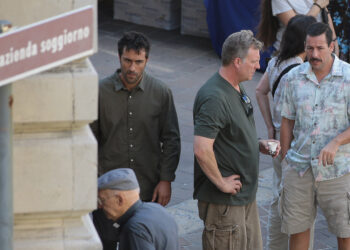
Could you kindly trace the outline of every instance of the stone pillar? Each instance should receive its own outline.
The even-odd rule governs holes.
[[[97,207],[97,144],[88,124],[97,118],[97,107],[98,77],[90,61],[85,58],[27,78],[13,83],[13,122],[14,126],[13,147],[14,249],[37,250],[55,249],[60,250],[103,249],[88,213]],[[10,21],[16,26],[21,26],[54,16],[90,4],[94,5],[96,14],[96,0],[73,0],[57,1],[35,0],[6,0],[1,3],[0,16]],[[95,14],[94,44],[95,52],[97,47],[96,16]]]

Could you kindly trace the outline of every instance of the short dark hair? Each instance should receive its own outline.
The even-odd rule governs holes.
[[[326,38],[328,46],[331,44],[332,40],[332,31],[328,24],[326,24],[321,22],[317,22],[308,27],[307,31],[306,31],[308,36],[314,37],[317,36],[324,34],[326,35]]]
[[[305,46],[306,31],[309,26],[317,22],[315,18],[311,16],[301,15],[297,15],[290,19],[284,32],[282,38],[280,47],[280,51],[277,57],[277,66],[283,61],[296,56],[303,52],[304,52]]]
[[[146,58],[148,58],[150,49],[150,44],[148,38],[143,34],[139,32],[131,31],[130,32],[126,32],[124,33],[122,38],[118,41],[118,53],[120,57],[123,53],[124,48],[128,51],[131,49],[136,51],[137,53],[141,53],[139,52],[144,49],[146,53]]]

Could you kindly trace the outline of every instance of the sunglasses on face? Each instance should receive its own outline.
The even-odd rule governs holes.
[[[253,108],[250,98],[245,94],[241,94],[241,101],[243,105],[245,112],[247,116],[247,117],[251,115],[253,112]]]

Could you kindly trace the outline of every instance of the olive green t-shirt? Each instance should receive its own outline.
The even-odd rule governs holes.
[[[259,150],[259,146],[255,128],[255,124],[253,114],[247,115],[244,104],[241,100],[241,95],[245,93],[244,88],[240,85],[241,94],[232,87],[229,82],[222,78],[218,72],[204,84],[198,92],[195,101],[193,110],[194,128],[194,135],[214,139],[214,151],[219,169],[223,177],[225,177],[235,174],[240,175],[240,179],[242,184],[242,188],[238,194],[234,195],[221,192],[207,177],[201,169],[196,159],[194,165],[194,198],[200,200],[212,203],[234,205],[245,205],[255,200],[258,180]]]

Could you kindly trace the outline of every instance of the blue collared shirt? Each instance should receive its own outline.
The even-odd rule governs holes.
[[[319,82],[318,81],[308,62],[290,71],[284,79],[285,89],[282,107],[282,117],[295,121],[293,132],[294,138],[288,151],[286,157],[287,162],[302,176],[310,166],[316,181],[330,180],[344,175],[350,172],[350,144],[341,145],[336,153],[333,165],[318,165],[318,156],[323,148],[333,139],[349,127],[350,103],[350,65],[334,56],[334,60],[332,68],[329,74]]]

